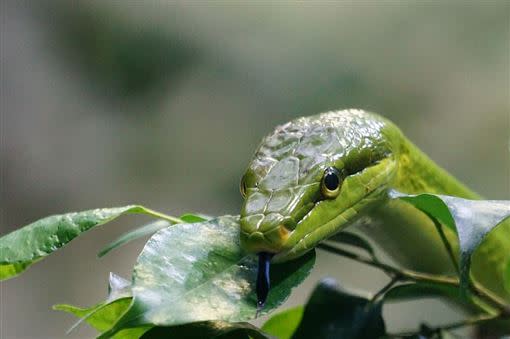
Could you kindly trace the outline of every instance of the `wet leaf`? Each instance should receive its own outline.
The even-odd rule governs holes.
[[[385,325],[381,314],[382,310],[382,304],[378,302],[371,305],[369,299],[355,295],[340,288],[333,279],[323,279],[315,289],[305,307],[303,318],[297,330],[292,338],[296,339],[305,338],[347,338],[345,339],[379,338],[385,334]]]
[[[398,198],[408,202],[424,212],[428,215],[456,232],[459,240],[460,254],[460,275],[461,287],[464,294],[469,286],[469,276],[471,264],[471,256],[489,233],[504,221],[510,217],[510,201],[486,200],[471,200],[455,197],[431,194],[409,195],[394,191],[389,194],[394,198]]]
[[[148,242],[138,259],[133,272],[133,305],[119,321],[112,330],[104,334],[106,338],[121,329],[149,324],[160,326],[172,326],[194,322],[217,320],[233,322],[240,322],[254,319],[256,312],[256,297],[255,288],[257,261],[255,256],[244,253],[239,246],[239,226],[238,217],[226,216],[204,222],[192,224],[180,224],[159,231]],[[267,313],[278,306],[290,295],[291,289],[301,283],[309,273],[314,264],[315,254],[312,250],[310,253],[296,260],[279,265],[273,265],[271,275],[272,288],[263,313]]]
[[[297,328],[302,319],[304,310],[304,306],[297,306],[275,314],[265,322],[261,329],[265,332],[278,338],[279,339],[290,339]]]
[[[124,206],[126,207],[107,208],[50,216],[35,222],[12,232],[0,238],[0,280],[9,279],[21,273],[31,265],[64,246],[82,233],[92,228],[106,223],[124,214],[144,214],[158,217],[162,215],[139,205]],[[172,216],[167,218],[174,219]]]

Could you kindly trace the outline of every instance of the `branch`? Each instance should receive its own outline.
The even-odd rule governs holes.
[[[428,336],[432,334],[447,330],[453,330],[468,326],[472,326],[480,324],[489,321],[498,319],[501,316],[497,315],[482,314],[478,316],[470,318],[460,321],[432,328],[427,326],[419,331],[410,331],[399,333],[393,334],[389,334],[388,337],[393,338],[407,338],[411,336],[418,336],[423,335]]]
[[[370,266],[381,269],[393,277],[403,281],[425,282],[441,284],[460,288],[460,283],[458,278],[454,277],[417,272],[392,266],[372,259],[366,258],[353,252],[332,246],[328,244],[321,243],[317,247],[333,254],[340,255]],[[473,285],[473,292],[479,297],[490,303],[499,310],[498,316],[505,318],[510,318],[510,305],[507,305],[506,302],[484,287],[475,282]]]

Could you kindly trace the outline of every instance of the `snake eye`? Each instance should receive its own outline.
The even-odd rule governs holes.
[[[241,178],[240,187],[240,192],[243,198],[246,198],[247,193],[247,189],[244,175],[242,179]]]
[[[330,199],[335,198],[339,194],[342,181],[341,175],[337,169],[333,167],[328,167],[325,171],[322,179],[321,186],[321,191],[324,197]]]

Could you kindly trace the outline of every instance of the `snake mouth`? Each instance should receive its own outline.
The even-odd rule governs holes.
[[[294,259],[313,249],[317,244],[344,229],[355,221],[359,215],[359,211],[363,210],[381,199],[382,193],[386,191],[385,187],[381,186],[374,189],[367,194],[356,201],[336,216],[326,222],[319,225],[315,225],[306,232],[293,232],[287,242],[287,248],[283,248],[272,257],[272,262],[279,263]],[[307,218],[303,218],[297,225],[298,230],[300,226]]]
[[[246,250],[253,253],[270,253],[274,255],[282,250],[285,244],[293,231],[284,224],[279,224],[263,232],[261,231],[248,232],[241,230],[241,242]]]

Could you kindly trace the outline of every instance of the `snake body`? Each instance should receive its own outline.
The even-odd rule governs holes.
[[[263,139],[242,179],[241,188],[244,198],[241,214],[241,245],[249,252],[272,254],[272,262],[282,262],[301,256],[322,241],[347,228],[362,232],[391,257],[407,268],[430,273],[450,274],[453,268],[435,227],[429,217],[405,202],[389,199],[389,192],[394,189],[407,194],[431,193],[448,195],[471,199],[480,199],[476,194],[436,164],[403,135],[398,127],[388,120],[378,115],[359,110],[343,110],[299,118],[277,127]],[[510,223],[506,222],[489,235],[473,256],[472,271],[476,280],[501,297],[510,301],[510,295],[503,285],[503,272],[510,258]],[[455,250],[459,248],[454,232],[445,228],[446,235]]]

